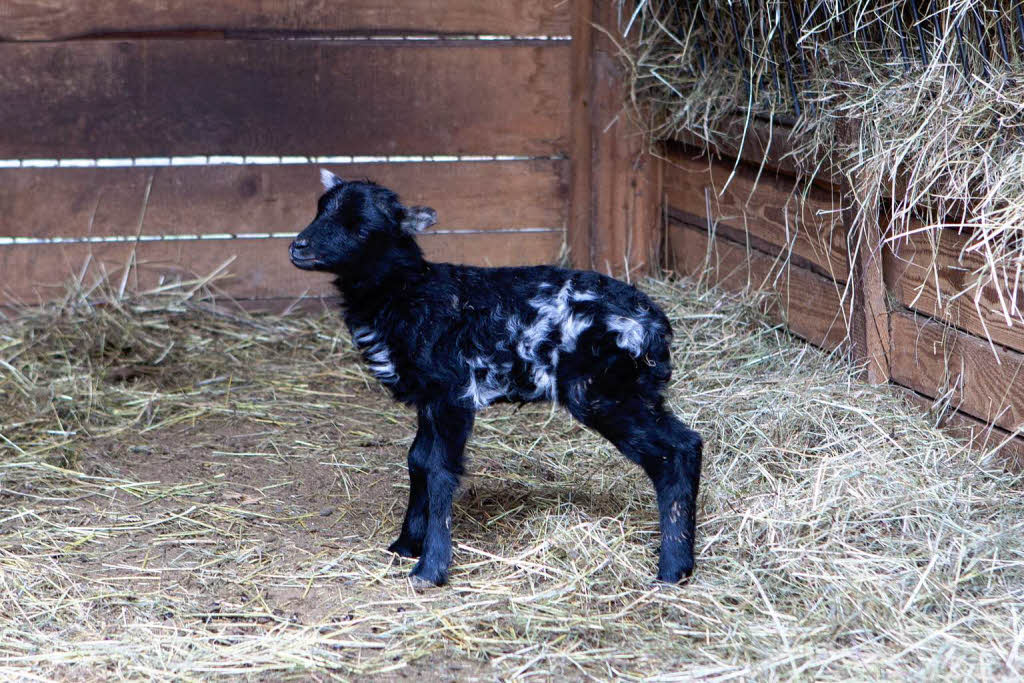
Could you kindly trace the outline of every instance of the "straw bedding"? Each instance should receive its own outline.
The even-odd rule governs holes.
[[[598,438],[546,406],[490,409],[478,419],[454,521],[455,555],[450,587],[417,593],[404,578],[411,564],[383,551],[400,526],[405,486],[404,453],[413,435],[413,416],[391,402],[366,374],[332,312],[270,316],[212,310],[204,298],[167,291],[90,307],[75,299],[0,324],[0,676],[198,679],[239,674],[260,679],[315,671],[345,679],[375,673],[390,677],[734,678],[1018,677],[1024,628],[1024,541],[1019,478],[943,434],[886,390],[856,383],[846,365],[802,344],[760,317],[755,304],[695,284],[649,280],[643,285],[667,309],[676,331],[671,406],[706,437],[696,576],[686,586],[654,586],[656,518],[652,491],[642,475]]]

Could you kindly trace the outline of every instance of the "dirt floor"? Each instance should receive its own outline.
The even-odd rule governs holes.
[[[692,285],[650,282],[647,287],[668,308],[677,332],[672,406],[707,438],[697,574],[686,586],[655,585],[657,526],[652,491],[642,474],[596,437],[548,405],[490,408],[477,422],[453,522],[455,554],[449,587],[416,592],[404,577],[413,564],[384,550],[397,534],[407,495],[405,455],[415,429],[411,412],[393,403],[362,369],[334,313],[282,316],[212,313],[195,300],[158,297],[96,309],[67,307],[0,324],[0,573],[0,675],[23,679],[114,678],[208,679],[212,677],[473,680],[533,678],[734,678],[1017,677],[1024,630],[1020,479],[934,430],[894,396],[853,382],[848,368],[791,338],[758,316],[755,305]]]

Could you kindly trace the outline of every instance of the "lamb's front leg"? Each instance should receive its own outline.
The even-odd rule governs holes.
[[[418,431],[408,454],[407,460],[410,483],[409,500],[399,538],[390,545],[388,550],[404,557],[419,557],[422,553],[428,520],[427,471],[426,467],[433,442],[433,430],[430,422],[425,421],[422,414],[419,417]]]
[[[466,442],[472,429],[474,414],[471,410],[447,405],[433,405],[422,408],[420,412],[421,425],[429,422],[432,438],[425,464],[428,507],[427,523],[422,556],[411,572],[411,578],[442,586],[446,581],[452,554],[451,545],[451,516],[453,496],[458,485],[458,478],[463,472],[462,460]]]

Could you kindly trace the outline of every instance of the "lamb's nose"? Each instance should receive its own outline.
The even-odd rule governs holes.
[[[293,249],[300,249],[305,248],[309,246],[309,240],[301,238],[298,238],[293,241],[292,245],[291,245]]]

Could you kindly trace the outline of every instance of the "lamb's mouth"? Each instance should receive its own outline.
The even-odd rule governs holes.
[[[291,258],[292,264],[301,269],[308,270],[316,270],[324,264],[321,260],[314,258],[305,258],[293,256]]]

